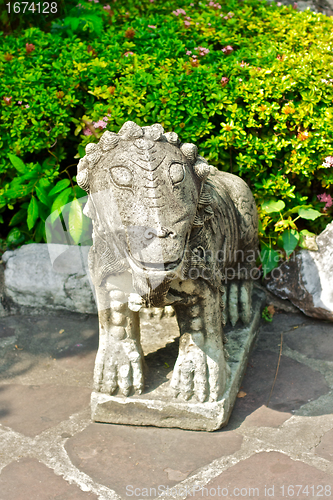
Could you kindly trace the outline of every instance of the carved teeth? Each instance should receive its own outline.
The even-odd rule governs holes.
[[[211,206],[209,205],[205,207],[204,212],[210,216],[213,216],[214,214],[214,212]]]
[[[164,135],[166,139],[169,143],[173,145],[178,146],[179,142],[178,135],[174,132],[166,132]]]
[[[107,151],[116,147],[119,141],[119,138],[117,134],[113,132],[106,131],[102,136],[99,142],[99,144],[103,151]]]
[[[134,122],[130,121],[124,123],[118,134],[121,138],[126,140],[135,139],[142,137],[144,132],[143,131],[141,127]]]
[[[189,143],[185,143],[181,145],[180,149],[187,159],[188,159],[193,162],[196,160],[198,154],[198,150],[196,145]]]
[[[89,189],[89,174],[87,169],[83,169],[85,170],[81,170],[77,175],[77,183],[80,187],[86,191],[90,190]]]
[[[202,189],[198,203],[201,205],[210,205],[212,202],[212,198],[209,190],[207,189],[205,185],[203,185],[203,189]]]
[[[200,216],[197,214],[196,215],[193,222],[193,226],[203,226],[204,224],[204,219]]]

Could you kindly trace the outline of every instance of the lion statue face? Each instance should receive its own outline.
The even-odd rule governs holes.
[[[142,128],[132,122],[126,122],[118,134],[105,132],[97,145],[89,144],[86,149],[87,154],[79,163],[77,181],[80,186],[89,192],[89,206],[87,214],[94,220],[94,232],[104,234],[106,239],[111,240],[119,255],[125,256],[133,274],[138,277],[149,276],[152,280],[161,276],[170,280],[178,275],[181,270],[191,231],[195,220],[202,182],[209,172],[209,166],[202,160],[197,160],[197,147],[192,144],[180,144],[177,135],[173,132],[164,134],[163,129],[159,124]]]

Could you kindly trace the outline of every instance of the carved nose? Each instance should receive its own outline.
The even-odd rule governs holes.
[[[168,236],[173,234],[173,231],[167,230],[169,229],[162,227],[158,227],[160,228],[149,228],[145,231],[144,235],[146,239],[151,239],[154,237],[164,238]]]

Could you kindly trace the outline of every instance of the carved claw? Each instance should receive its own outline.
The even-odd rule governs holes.
[[[186,401],[193,397],[200,402],[204,402],[209,396],[209,401],[216,401],[221,394],[223,393],[228,375],[228,368],[224,360],[222,344],[218,347],[208,339],[204,340],[202,347],[197,337],[204,337],[198,333],[194,335],[184,334],[180,343],[180,352],[175,365],[172,378],[170,385],[176,395]]]
[[[138,294],[134,293],[130,293],[128,297],[128,307],[131,311],[136,312],[140,311],[144,304],[144,301],[142,297]]]
[[[129,339],[121,340],[115,340],[114,337],[110,343],[104,348],[98,352],[95,365],[94,382],[94,387],[97,391],[108,394],[112,394],[118,390],[125,396],[129,396],[132,391],[141,394],[144,386],[142,361],[141,356],[136,346],[135,342]]]

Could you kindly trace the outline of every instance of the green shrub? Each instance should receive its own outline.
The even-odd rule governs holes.
[[[220,169],[241,175],[253,190],[260,212],[260,233],[264,274],[276,265],[279,247],[287,257],[298,244],[306,248],[312,233],[319,233],[332,218],[330,191],[333,181],[331,161],[333,154],[333,20],[322,15],[254,0],[219,2],[183,2],[155,0],[140,2],[112,2],[110,6],[82,1],[80,6],[67,9],[66,17],[55,19],[48,34],[35,27],[3,38],[0,58],[2,111],[0,171],[2,178],[0,204],[5,224],[9,220],[8,209],[12,210],[11,225],[25,236],[25,241],[43,241],[43,219],[67,196],[52,191],[55,184],[65,178],[72,183],[75,172],[73,157],[83,156],[86,144],[99,138],[105,129],[117,132],[125,121],[132,120],[141,125],[161,122],[166,131],[175,130],[184,142],[196,142],[201,154]],[[68,201],[81,197],[84,193],[67,185]],[[27,169],[20,172],[9,153],[23,159]],[[41,199],[40,188],[49,199]]]

